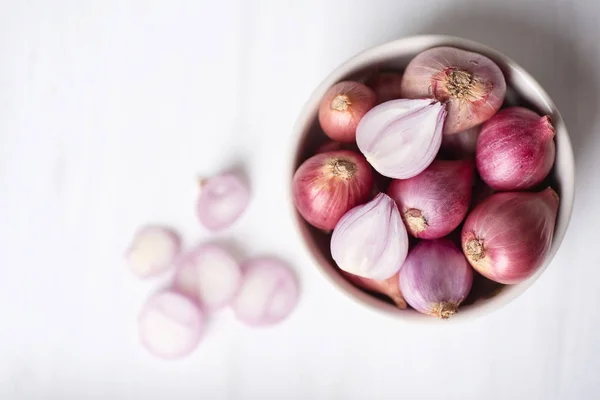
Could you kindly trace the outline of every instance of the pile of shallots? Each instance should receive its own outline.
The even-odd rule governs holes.
[[[482,55],[450,47],[438,47],[419,53],[403,71],[379,72],[364,82],[346,81],[333,85],[323,97],[318,113],[321,128],[330,139],[298,167],[293,179],[293,193],[296,209],[309,224],[330,234],[331,257],[348,280],[361,288],[388,296],[400,309],[410,306],[419,312],[443,318],[453,315],[472,290],[474,276],[504,284],[516,284],[530,277],[540,268],[551,245],[559,199],[547,182],[555,157],[554,130],[550,118],[525,108],[505,105],[506,85],[502,71],[493,61]]]
[[[230,305],[239,320],[251,326],[263,326],[275,324],[286,318],[296,306],[299,298],[299,288],[294,272],[284,263],[275,258],[265,257],[252,258],[240,263],[234,254],[226,246],[212,242],[199,243],[183,253],[180,236],[170,228],[153,225],[141,228],[135,236],[126,256],[130,271],[139,278],[150,278],[172,270],[173,276],[169,289],[154,294],[145,304],[138,319],[139,335],[142,344],[154,355],[168,359],[180,358],[189,354],[198,344],[205,328],[207,315]],[[196,213],[199,221],[208,231],[217,232],[229,228],[244,212],[249,202],[249,190],[241,178],[235,174],[225,173],[208,179],[202,182],[196,205]]]

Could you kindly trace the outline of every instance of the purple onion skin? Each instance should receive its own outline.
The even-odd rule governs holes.
[[[461,243],[463,251],[472,267],[488,279],[505,284],[517,284],[531,276],[540,268],[551,245],[559,202],[558,195],[550,187],[538,193],[520,192],[505,192],[492,195],[475,208],[468,216],[463,227]]]
[[[530,110],[520,107],[511,107],[501,111],[483,125],[476,145],[476,158],[477,168],[482,179],[495,190],[508,191],[529,189],[541,183],[549,173],[554,163],[555,157],[554,129],[548,116],[541,116]]]
[[[388,194],[397,204],[408,232],[414,237],[425,239],[437,239],[447,235],[460,225],[467,213],[471,199],[471,192],[474,167],[472,161],[448,161],[436,160],[423,172],[412,178],[400,180],[393,180],[388,189]]]
[[[293,178],[293,199],[297,210],[306,221],[315,227],[327,231],[332,231],[338,222],[347,211],[369,200],[373,184],[373,173],[371,167],[361,153],[344,150],[339,150],[317,154],[306,160],[296,171]]]
[[[458,307],[470,292],[473,280],[473,271],[462,253],[449,239],[444,238],[430,241],[425,240],[418,243],[410,252],[400,271],[400,289],[407,303],[416,310],[424,314],[435,316],[444,319],[448,318],[457,312]]]

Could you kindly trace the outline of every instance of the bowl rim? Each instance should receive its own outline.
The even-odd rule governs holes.
[[[329,263],[318,250],[311,248],[306,237],[309,233],[305,222],[295,209],[292,194],[293,176],[297,167],[298,152],[308,130],[314,122],[319,103],[326,90],[355,70],[367,68],[387,58],[393,57],[394,52],[403,54],[407,52],[406,48],[413,48],[419,52],[433,47],[450,46],[480,53],[496,61],[500,60],[503,71],[508,67],[530,86],[532,94],[545,103],[545,107],[552,112],[557,140],[560,138],[561,151],[560,156],[566,166],[566,171],[561,172],[561,197],[558,214],[560,224],[556,224],[551,247],[538,271],[528,279],[505,290],[496,296],[478,305],[474,304],[451,318],[442,322],[455,324],[473,320],[492,313],[505,306],[520,296],[534,283],[550,264],[561,245],[567,232],[573,210],[575,186],[575,163],[569,135],[560,112],[551,98],[535,78],[517,63],[506,55],[484,44],[471,40],[449,35],[414,35],[401,38],[366,49],[349,58],[327,75],[313,91],[305,103],[293,126],[291,150],[292,155],[286,176],[288,193],[290,197],[288,203],[293,217],[296,234],[300,236],[304,248],[310,255],[317,268],[338,290],[355,302],[382,315],[402,322],[428,324],[438,324],[442,320],[414,312],[405,312],[364,292],[344,279],[331,268],[326,267]],[[559,154],[557,145],[557,159]]]

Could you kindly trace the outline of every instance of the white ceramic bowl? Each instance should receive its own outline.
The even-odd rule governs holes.
[[[574,160],[569,137],[562,118],[554,103],[533,77],[516,63],[504,55],[482,44],[461,38],[438,35],[408,37],[369,49],[355,56],[333,71],[316,89],[306,103],[294,127],[294,154],[290,168],[290,194],[293,173],[304,160],[313,154],[316,147],[326,140],[318,124],[317,113],[320,100],[330,86],[340,81],[348,79],[362,79],[378,67],[404,69],[410,60],[419,53],[429,48],[440,46],[451,46],[483,54],[496,62],[503,71],[509,88],[518,94],[518,102],[543,114],[551,115],[556,134],[556,161],[551,174],[552,186],[559,194],[561,200],[551,248],[541,268],[529,279],[517,285],[504,286],[475,283],[469,303],[462,304],[458,313],[445,322],[458,322],[484,315],[503,306],[520,295],[538,279],[552,259],[564,238],[571,215],[574,197]],[[337,288],[359,303],[402,320],[433,323],[441,320],[410,310],[400,310],[385,300],[362,291],[346,281],[339,273],[330,256],[328,236],[309,226],[296,211],[297,225],[307,247],[319,268]]]

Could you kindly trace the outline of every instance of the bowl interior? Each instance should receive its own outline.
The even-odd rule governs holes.
[[[552,172],[541,187],[550,185],[557,191],[561,200],[552,245],[542,267],[529,279],[517,285],[501,285],[476,275],[471,293],[462,305],[458,313],[449,320],[455,322],[483,315],[504,305],[524,292],[546,268],[556,252],[565,234],[572,210],[574,190],[574,162],[570,141],[562,117],[547,94],[531,76],[512,60],[500,53],[479,43],[455,37],[441,36],[416,36],[402,39],[370,49],[352,58],[331,73],[311,95],[297,121],[294,131],[296,140],[291,175],[300,164],[315,153],[316,148],[327,140],[318,123],[317,112],[320,100],[329,87],[340,81],[349,79],[363,81],[378,70],[385,69],[403,70],[410,60],[419,53],[429,48],[440,46],[451,46],[480,53],[495,61],[504,73],[507,83],[507,94],[504,106],[519,105],[529,108],[539,113],[551,116],[556,131],[556,159]],[[319,267],[332,282],[347,295],[363,304],[399,318],[422,322],[433,323],[440,320],[419,313],[411,309],[400,310],[385,298],[365,292],[346,281],[340,274],[331,257],[329,248],[330,236],[312,227],[296,213],[297,224],[308,248]]]

